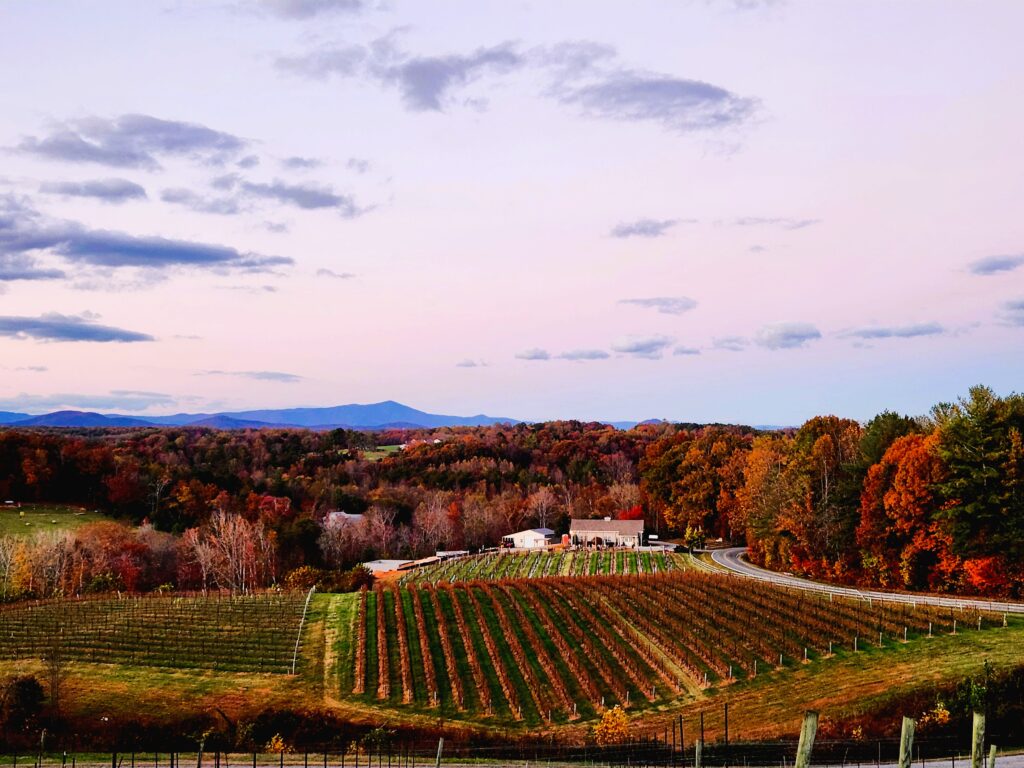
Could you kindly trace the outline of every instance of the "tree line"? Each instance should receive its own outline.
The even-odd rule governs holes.
[[[134,527],[119,535],[150,548],[137,585],[163,584],[167,559],[151,552],[175,551],[175,584],[231,581],[202,562],[215,520],[248,525],[265,568],[236,578],[269,583],[296,569],[345,569],[373,557],[416,557],[442,549],[475,549],[496,544],[503,535],[533,524],[564,531],[569,517],[645,516],[648,531],[697,543],[716,538],[749,544],[753,559],[770,567],[853,584],[922,590],[1016,596],[1024,590],[1024,398],[975,387],[959,402],[938,404],[927,416],[909,417],[886,411],[863,424],[835,416],[816,416],[797,428],[763,432],[744,426],[653,423],[622,431],[603,424],[571,421],[383,433],[296,430],[222,431],[193,428],[110,430],[5,430],[0,433],[0,498],[72,503],[98,508]],[[400,442],[407,447],[377,460],[369,449]],[[338,521],[337,511],[361,515],[361,519]],[[131,569],[114,579],[129,589]]]

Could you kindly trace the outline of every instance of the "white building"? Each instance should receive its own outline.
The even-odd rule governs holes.
[[[556,543],[557,537],[554,531],[548,528],[536,528],[522,531],[508,535],[503,538],[503,546],[520,549],[528,549],[541,548]]]
[[[638,547],[643,544],[644,520],[613,520],[609,518],[602,519],[572,519],[570,526],[570,541],[574,545],[621,546]]]

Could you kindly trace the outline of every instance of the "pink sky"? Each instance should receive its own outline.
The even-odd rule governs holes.
[[[1024,160],[1018,148],[1024,128],[1023,6],[1016,2],[568,2],[550,3],[287,0],[228,3],[37,3],[15,0],[0,8],[0,410],[43,412],[61,407],[151,413],[398,400],[432,412],[497,414],[521,418],[669,419],[793,423],[826,411],[865,419],[885,407],[917,414],[977,383],[1019,390],[1024,332]]]

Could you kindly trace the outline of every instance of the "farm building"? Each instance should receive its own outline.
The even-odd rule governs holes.
[[[573,545],[622,546],[637,547],[643,545],[644,525],[643,520],[613,520],[609,518],[602,519],[572,519],[570,525],[570,540]]]
[[[520,531],[506,536],[502,539],[503,546],[521,549],[527,549],[542,548],[548,545],[556,543],[557,536],[553,530],[548,528],[537,528]]]
[[[330,511],[326,516],[326,523],[329,525],[338,525],[352,523],[361,523],[366,517],[362,514],[349,513],[342,511]]]

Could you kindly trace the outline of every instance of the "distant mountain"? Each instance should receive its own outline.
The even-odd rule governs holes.
[[[115,427],[190,426],[220,429],[303,428],[319,430],[342,428],[370,430],[431,428],[453,426],[487,426],[500,423],[520,423],[514,419],[480,415],[465,417],[427,413],[393,401],[372,404],[354,404],[320,408],[301,408],[196,414],[180,413],[167,416],[142,417],[74,411],[62,411],[36,416],[25,414],[0,412],[0,425],[29,427]]]
[[[103,415],[98,413],[75,411],[59,411],[53,413],[30,417],[9,423],[8,426],[18,427],[138,427],[153,426],[152,423],[139,418],[116,415]]]
[[[308,427],[321,427],[327,425],[334,425],[359,428],[379,427],[390,424],[401,424],[419,427],[472,426],[487,426],[499,423],[519,423],[518,420],[505,417],[492,417],[481,414],[465,417],[427,413],[392,400],[373,404],[353,404],[322,408],[295,408],[276,410],[259,410],[232,412],[221,414],[237,419],[261,421],[273,424],[289,424]]]

